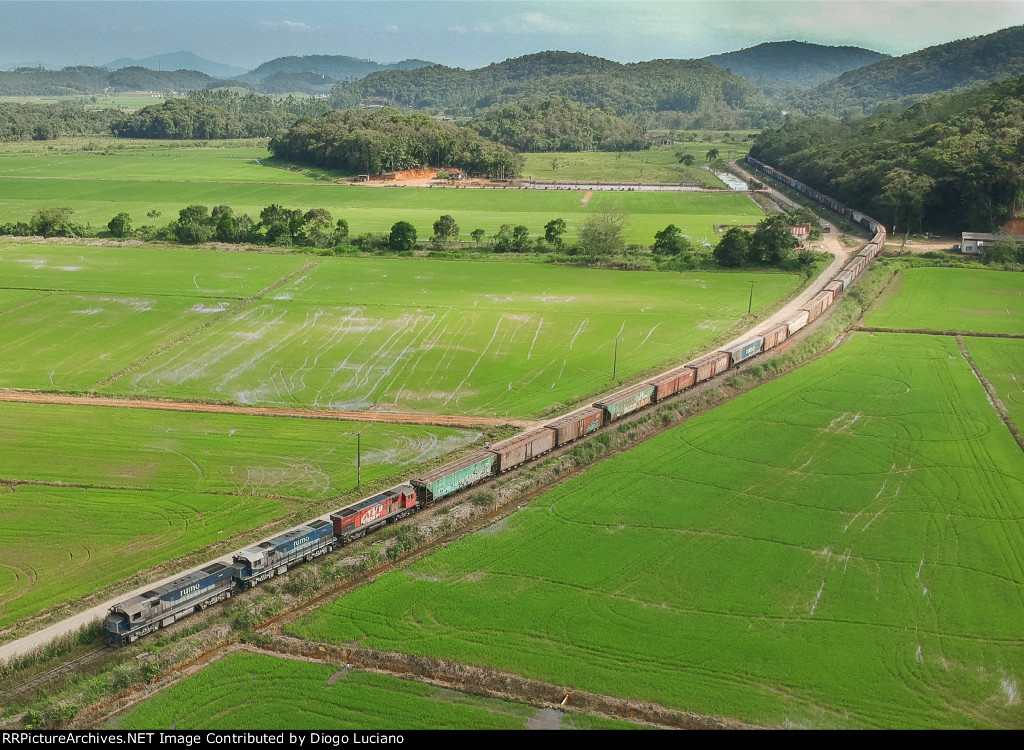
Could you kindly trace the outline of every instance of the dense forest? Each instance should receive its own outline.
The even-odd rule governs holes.
[[[435,120],[423,114],[405,114],[385,108],[374,110],[335,110],[316,120],[303,118],[286,133],[272,139],[268,147],[275,157],[288,161],[361,173],[373,174],[429,166],[450,166],[501,178],[511,178],[520,175],[523,159],[511,149],[488,140],[471,130]]]
[[[331,108],[326,101],[303,97],[275,98],[268,96],[250,94],[244,95],[224,90],[191,92],[187,98],[168,100],[160,104],[150,106],[112,123],[110,129],[116,137],[160,139],[209,139],[271,137],[284,131],[300,117],[315,117],[323,114]]]
[[[793,104],[806,113],[838,117],[873,112],[880,107],[904,107],[934,93],[953,91],[1024,75],[1024,26],[1018,26],[984,36],[951,42],[871,64],[846,73],[797,96]]]
[[[577,104],[567,98],[551,99],[535,97],[489,109],[467,125],[484,137],[524,152],[625,151],[643,150],[650,147],[650,142],[637,125],[600,110]]]
[[[105,134],[110,132],[111,123],[122,115],[119,111],[109,109],[95,110],[82,103],[42,104],[0,102],[0,141],[51,140],[63,137]]]
[[[473,71],[437,66],[408,71],[389,71],[372,74],[360,80],[346,82],[332,89],[332,99],[337,107],[350,107],[375,104],[422,109],[438,109],[450,114],[475,115],[490,107],[532,97],[555,98],[567,97],[575,102],[623,116],[657,112],[676,112],[689,115],[687,125],[713,113],[746,122],[761,118],[764,101],[759,91],[744,80],[701,60],[662,60],[625,64],[578,53],[544,52],[508,60]],[[717,127],[709,122],[705,127]]]
[[[995,231],[1024,205],[1024,77],[953,94],[937,95],[909,108],[842,123],[823,119],[802,120],[764,133],[755,141],[750,153],[849,205],[858,206],[898,230],[939,229],[951,231]]]

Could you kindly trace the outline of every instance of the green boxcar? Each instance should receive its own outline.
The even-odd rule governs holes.
[[[650,404],[653,398],[655,387],[651,385],[643,384],[625,390],[594,404],[597,407],[603,409],[606,413],[606,422],[611,421],[638,410]]]
[[[417,495],[418,501],[426,505],[493,476],[497,455],[488,451],[479,451],[466,457],[411,480]]]

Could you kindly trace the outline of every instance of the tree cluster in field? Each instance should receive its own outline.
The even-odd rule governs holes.
[[[793,214],[777,213],[768,216],[758,224],[753,232],[737,227],[727,230],[713,251],[713,257],[720,266],[730,268],[750,266],[785,267],[798,243],[791,230],[794,226],[805,222],[808,213],[816,226],[816,219],[805,208]],[[805,249],[797,254],[798,263],[809,266],[816,258],[812,251]]]
[[[489,108],[467,125],[484,137],[523,152],[635,151],[649,149],[651,144],[640,127],[611,113],[576,103],[565,97],[553,98],[532,97],[528,99]]]
[[[751,149],[751,155],[851,206],[857,206],[895,230],[994,231],[1024,208],[1024,77],[953,94],[936,96],[902,111],[879,114],[848,122],[802,120],[762,134]]]
[[[288,97],[281,99],[252,94],[244,95],[228,91],[192,92],[187,98],[169,99],[162,103],[149,106],[111,124],[110,130],[116,137],[128,138],[199,140],[237,138],[268,138],[285,130],[300,117],[320,116],[330,108],[326,102],[310,98]]]
[[[509,179],[520,175],[524,159],[509,148],[485,139],[473,131],[417,113],[404,114],[392,109],[373,110],[335,110],[316,120],[301,119],[285,133],[270,140],[269,149],[274,156],[282,160],[358,173],[374,174],[433,166],[449,166],[494,177]]]
[[[51,140],[63,137],[96,135],[107,133],[113,120],[122,115],[115,110],[105,109],[91,110],[88,103],[73,103],[45,104],[0,102],[0,141]]]
[[[231,86],[231,82],[221,80],[194,70],[156,71],[136,66],[110,71],[105,68],[86,66],[72,66],[56,71],[32,67],[23,67],[10,71],[0,71],[0,96],[59,96],[122,93],[136,91],[157,91],[161,92],[201,90],[221,86]]]

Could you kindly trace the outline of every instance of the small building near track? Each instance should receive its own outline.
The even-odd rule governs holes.
[[[1015,235],[982,233],[962,232],[961,252],[964,254],[977,255],[984,254],[985,249],[1001,239],[1009,238],[1014,240],[1018,246],[1024,246],[1024,235]]]

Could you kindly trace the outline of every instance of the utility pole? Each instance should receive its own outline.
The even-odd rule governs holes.
[[[754,286],[755,282],[752,280],[748,283],[750,283],[750,296],[748,302],[748,315],[751,314],[752,308],[752,298]]]
[[[361,485],[361,432],[356,432],[357,440],[357,488]]]
[[[617,370],[617,352],[619,339],[617,336],[614,340],[614,346],[613,371],[613,382],[617,381],[616,380]]]

